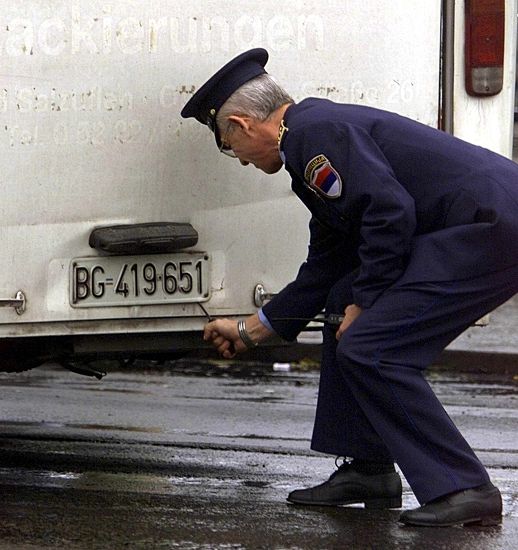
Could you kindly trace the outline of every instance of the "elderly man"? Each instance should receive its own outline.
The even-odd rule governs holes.
[[[518,292],[518,166],[503,157],[393,113],[362,106],[339,104],[310,97],[297,104],[264,70],[269,55],[262,49],[250,50],[233,59],[206,82],[183,108],[182,117],[194,117],[213,131],[219,150],[272,175],[284,166],[292,178],[292,189],[311,211],[309,254],[295,279],[256,314],[242,320],[220,319],[207,324],[203,335],[228,359],[275,334],[293,341],[306,323],[290,319],[312,317],[322,310],[345,316],[338,329],[325,326],[320,385],[312,445],[315,450],[348,458],[327,481],[314,487],[290,492],[289,502],[307,505],[340,505],[359,502],[372,509],[401,507],[401,481],[395,469],[397,463],[422,506],[402,513],[399,520],[406,524],[436,526],[476,523],[489,526],[501,522],[502,500],[485,469],[444,410],[424,378],[423,371],[453,339],[479,318]]]

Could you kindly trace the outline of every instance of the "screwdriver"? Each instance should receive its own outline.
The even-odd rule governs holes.
[[[326,316],[319,316],[311,318],[297,317],[291,317],[271,318],[270,321],[295,321],[316,322],[326,324],[333,326],[339,326],[342,322],[344,318],[344,315],[336,314],[330,314]]]
[[[300,317],[289,317],[271,318],[270,321],[295,321],[316,322],[326,324],[326,323],[332,326],[339,326],[342,322],[344,318],[344,315],[336,314],[330,314],[326,316],[318,316],[310,318]],[[213,319],[201,303],[197,303],[202,310],[210,323]]]
[[[274,321],[291,321],[289,320],[297,321],[314,322],[326,324],[338,327],[342,322],[344,318],[344,315],[336,314],[330,314],[326,316],[319,316],[310,318],[298,317],[291,317],[273,318],[269,320]],[[198,305],[202,310],[210,323],[214,319],[203,306],[200,302]],[[235,354],[235,350],[232,344],[229,349],[230,353]]]

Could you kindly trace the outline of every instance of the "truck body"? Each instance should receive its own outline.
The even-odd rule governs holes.
[[[294,0],[251,2],[200,0],[65,1],[7,0],[0,16],[0,118],[1,183],[0,238],[0,353],[16,348],[16,362],[22,352],[40,358],[66,353],[129,352],[172,352],[200,346],[200,332],[208,316],[242,316],[254,312],[263,300],[293,279],[306,254],[308,213],[291,192],[287,172],[269,176],[219,154],[206,127],[180,118],[180,109],[205,80],[234,55],[253,47],[265,47],[271,55],[267,68],[297,101],[309,96],[326,97],[336,101],[363,104],[394,111],[511,157],[516,63],[516,0],[506,0],[501,90],[493,95],[469,96],[465,83],[466,3],[460,0],[428,1],[398,0],[388,3],[377,0],[322,1],[316,6]],[[161,226],[165,221],[181,241],[194,231],[197,241],[186,248],[164,248]],[[4,370],[18,368],[4,361]],[[101,244],[94,238],[100,229]],[[144,237],[135,245],[135,235]]]

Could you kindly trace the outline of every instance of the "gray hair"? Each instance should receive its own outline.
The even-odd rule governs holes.
[[[237,89],[227,100],[219,110],[216,119],[219,129],[223,128],[231,115],[243,115],[252,117],[262,121],[266,120],[274,111],[285,104],[294,102],[290,95],[280,86],[270,74],[264,73],[250,80]]]

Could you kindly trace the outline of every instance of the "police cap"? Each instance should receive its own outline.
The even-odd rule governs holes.
[[[264,67],[268,59],[268,52],[262,48],[255,48],[241,54],[230,61],[211,77],[194,95],[184,107],[180,113],[183,118],[193,117],[210,128],[214,134],[219,148],[221,145],[221,140],[216,123],[216,114],[228,98],[241,86],[256,76],[266,73]]]

